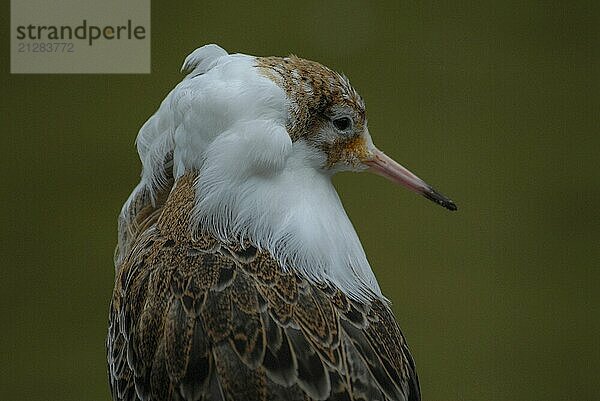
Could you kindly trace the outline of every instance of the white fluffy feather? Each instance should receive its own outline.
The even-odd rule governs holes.
[[[186,58],[183,69],[192,71],[167,96],[158,110],[141,129],[137,140],[138,150],[143,166],[141,181],[123,208],[121,219],[127,222],[133,199],[140,194],[148,192],[153,200],[158,191],[166,189],[171,157],[174,179],[189,171],[199,171],[196,187],[196,201],[190,230],[207,230],[223,241],[239,241],[247,239],[271,253],[280,263],[283,269],[294,269],[314,281],[332,283],[355,299],[366,299],[382,295],[359,240],[331,182],[330,173],[322,169],[324,155],[301,140],[292,143],[285,127],[290,107],[285,92],[255,68],[255,58],[247,55],[229,55],[217,45],[208,45],[196,50]]]

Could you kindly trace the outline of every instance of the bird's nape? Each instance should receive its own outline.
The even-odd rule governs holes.
[[[437,191],[414,174],[378,149],[374,147],[369,158],[362,162],[369,167],[369,171],[386,178],[394,183],[399,184],[414,192],[415,192],[451,211],[456,211],[458,206],[451,200]]]

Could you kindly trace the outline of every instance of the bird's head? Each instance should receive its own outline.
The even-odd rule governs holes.
[[[137,141],[144,168],[143,177],[151,189],[166,181],[165,161],[172,157],[175,176],[180,176],[191,170],[201,171],[215,185],[236,187],[243,182],[252,187],[248,179],[279,176],[279,172],[309,168],[329,176],[341,171],[371,171],[407,188],[450,210],[456,210],[455,204],[374,146],[368,128],[364,101],[346,77],[318,63],[293,56],[285,57],[257,57],[240,54],[231,55],[217,45],[206,45],[196,50],[187,57],[183,68],[190,73],[167,97],[156,114],[142,128]]]
[[[450,210],[457,210],[454,202],[438,192],[415,175],[374,146],[368,128],[364,101],[346,77],[316,62],[306,60],[293,56],[284,58],[276,57],[258,58],[258,64],[263,74],[273,81],[286,92],[289,108],[287,130],[292,141],[303,141],[308,147],[313,155],[317,167],[330,174],[342,171],[369,171],[382,176],[423,196]]]

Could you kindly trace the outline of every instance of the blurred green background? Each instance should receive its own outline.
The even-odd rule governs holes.
[[[8,29],[2,29],[1,198],[2,247],[0,291],[2,316],[0,395],[1,400],[109,400],[103,343],[113,280],[112,256],[116,240],[116,220],[119,209],[138,180],[140,166],[134,146],[137,131],[181,77],[178,71],[185,56],[199,45],[215,42],[230,51],[272,56],[294,53],[346,73],[367,102],[370,130],[377,145],[459,203],[459,212],[451,213],[371,175],[337,176],[335,184],[416,357],[424,401],[597,400],[600,396],[600,295],[599,140],[600,129],[600,14],[595,2],[328,2],[168,3],[152,2],[152,75],[9,75]],[[3,26],[8,27],[8,4],[4,4]]]

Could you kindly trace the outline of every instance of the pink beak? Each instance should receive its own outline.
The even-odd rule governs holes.
[[[370,171],[386,178],[395,183],[402,185],[412,191],[422,195],[428,199],[452,211],[458,210],[454,202],[437,191],[407,169],[386,155],[381,151],[375,148],[372,152],[373,156],[370,160],[364,160],[364,164],[369,167]]]

